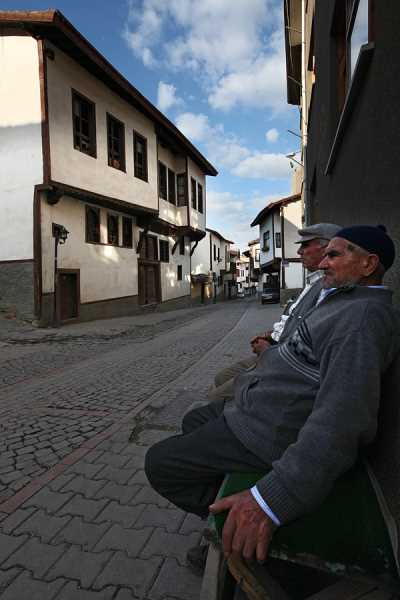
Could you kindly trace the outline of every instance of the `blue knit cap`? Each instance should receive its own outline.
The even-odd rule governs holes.
[[[334,236],[342,238],[362,248],[372,254],[376,254],[386,271],[392,266],[395,256],[395,248],[392,239],[387,235],[385,226],[381,225],[376,226],[362,225],[357,226],[346,227],[338,231]]]

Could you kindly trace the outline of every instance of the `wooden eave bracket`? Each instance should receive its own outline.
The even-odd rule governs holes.
[[[48,190],[47,196],[47,200],[48,204],[53,205],[57,204],[61,198],[64,194],[61,190],[58,190],[54,188],[52,188]]]
[[[191,249],[190,252],[190,256],[192,256],[199,242],[199,240],[197,240],[194,245]]]
[[[176,239],[176,240],[174,244],[171,252],[173,256],[177,247],[181,236],[178,236]]]
[[[139,240],[137,245],[136,252],[138,254],[140,254],[142,249],[143,243],[145,237],[148,233],[149,229],[147,228],[146,228],[144,230],[140,232]]]

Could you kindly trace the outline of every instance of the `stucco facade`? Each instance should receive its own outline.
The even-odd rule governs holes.
[[[0,224],[0,283],[14,268],[16,285],[0,292],[0,301],[21,314],[22,298],[14,292],[21,277],[29,278],[18,287],[31,290],[31,315],[44,325],[54,321],[129,314],[148,304],[189,303],[191,296],[191,249],[205,234],[206,210],[206,175],[216,175],[216,170],[181,133],[95,50],[58,11],[24,13],[0,11],[0,64],[1,70],[0,137],[0,195],[4,218]],[[160,164],[168,175],[168,197],[160,187]],[[20,28],[24,20],[29,24],[30,36]],[[66,243],[55,243],[66,229]],[[196,198],[191,197],[191,180],[195,182]],[[21,261],[26,261],[30,268],[21,269]],[[41,31],[35,40],[35,27]]]
[[[192,258],[191,275],[192,273],[192,296],[196,298],[205,298],[230,297],[228,290],[228,283],[224,278],[225,274],[230,270],[230,246],[233,242],[225,239],[222,235],[215,231],[210,229],[206,229],[206,235],[198,244],[194,250]]]
[[[252,223],[252,226],[259,226],[260,240],[260,279],[259,286],[261,290],[265,287],[279,287],[281,291],[281,300],[285,301],[287,297],[299,291],[304,285],[304,277],[302,264],[297,254],[298,247],[296,243],[298,236],[297,232],[302,226],[302,205],[300,193],[271,203],[260,212]]]

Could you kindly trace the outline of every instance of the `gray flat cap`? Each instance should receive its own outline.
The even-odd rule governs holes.
[[[302,229],[299,229],[298,232],[300,239],[294,243],[300,244],[304,242],[313,240],[314,239],[324,239],[328,240],[332,239],[341,228],[340,226],[335,224],[329,223],[316,223],[318,224],[311,225]]]

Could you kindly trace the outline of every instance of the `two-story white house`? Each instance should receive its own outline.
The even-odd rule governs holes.
[[[192,297],[203,302],[208,298],[229,297],[229,285],[228,280],[224,281],[224,276],[230,269],[230,246],[233,242],[225,238],[218,232],[212,229],[206,228],[206,236],[197,243],[194,249],[192,257]]]
[[[302,263],[297,253],[298,247],[295,243],[298,238],[297,230],[302,227],[302,218],[301,195],[296,194],[270,203],[260,212],[250,226],[259,226],[260,240],[260,287],[280,288],[281,302],[286,302],[287,298],[300,290],[304,285],[304,277]]]
[[[177,306],[191,301],[191,248],[205,235],[206,176],[218,174],[215,169],[175,126],[114,68],[58,11],[29,12],[0,11],[0,204],[3,210],[0,225],[0,304],[14,306],[20,316],[35,317],[42,324],[130,314],[145,306],[157,304]]]
[[[248,250],[244,251],[243,255],[249,257],[249,275],[251,287],[251,292],[255,293],[262,290],[262,285],[258,291],[260,276],[260,242],[259,238],[249,241],[248,244]]]
[[[250,293],[250,258],[243,253],[236,259],[236,279],[237,291],[239,296],[243,296]]]

